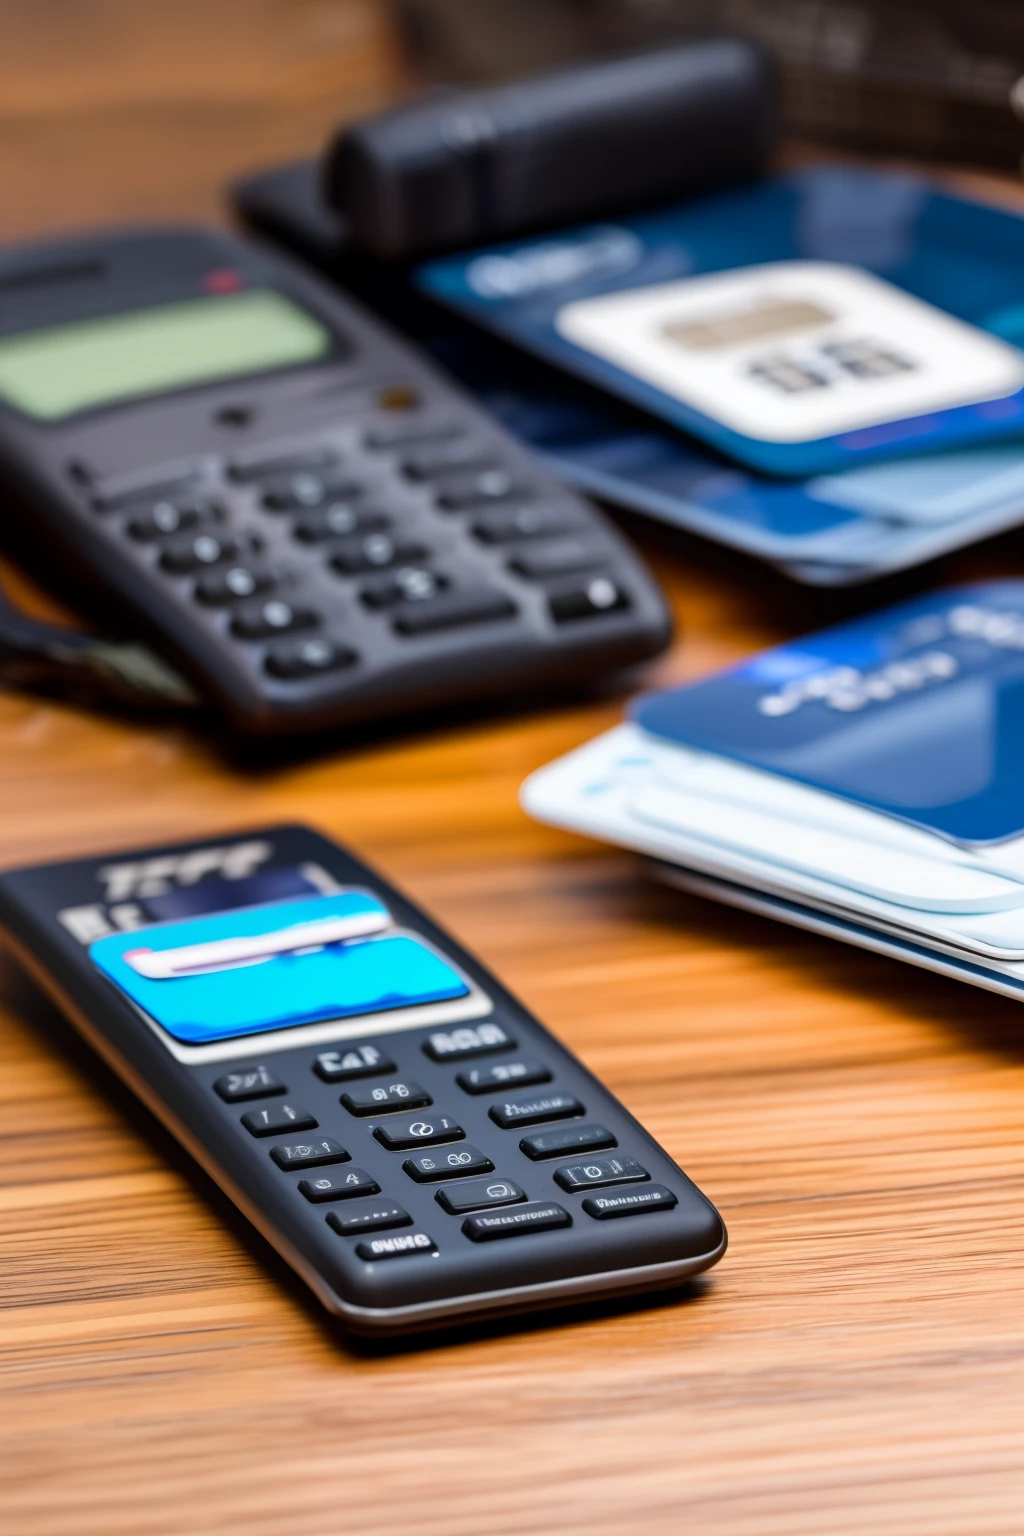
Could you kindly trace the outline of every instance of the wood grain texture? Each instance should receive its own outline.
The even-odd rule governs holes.
[[[1009,1536],[1022,1530],[1024,1397],[1024,1014],[1012,1004],[896,964],[647,885],[631,858],[530,824],[516,806],[525,773],[615,721],[621,697],[504,715],[467,711],[428,731],[367,737],[304,762],[238,766],[183,730],[126,726],[8,695],[0,698],[0,860],[4,865],[298,817],[352,842],[479,952],[615,1089],[723,1209],[733,1242],[724,1263],[681,1304],[607,1310],[454,1336],[412,1353],[353,1351],[204,1178],[98,1064],[11,963],[0,967],[0,1524],[14,1536],[320,1536],[396,1529],[431,1536],[564,1532],[763,1536],[882,1532],[906,1536]],[[222,176],[252,161],[314,147],[331,117],[396,89],[401,71],[374,6],[299,0],[186,0],[161,10],[113,1],[5,0],[0,80],[2,232],[23,233],[101,217],[209,212]],[[650,533],[645,543],[681,614],[682,640],[646,680],[688,677],[841,614],[947,578],[1022,570],[1019,534],[867,596],[811,594],[695,540]]]

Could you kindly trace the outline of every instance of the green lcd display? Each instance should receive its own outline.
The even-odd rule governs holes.
[[[49,327],[0,339],[0,398],[35,419],[54,420],[116,401],[316,360],[331,351],[332,337],[325,327],[283,295],[269,290],[254,291],[185,301]]]

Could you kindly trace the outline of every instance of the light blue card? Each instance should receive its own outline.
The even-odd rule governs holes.
[[[386,907],[368,892],[350,891],[172,922],[99,939],[89,948],[92,961],[139,1007],[178,1041],[201,1044],[313,1022],[421,1005],[467,996],[470,987],[449,963],[417,938],[392,929]],[[318,942],[333,931],[380,935]]]

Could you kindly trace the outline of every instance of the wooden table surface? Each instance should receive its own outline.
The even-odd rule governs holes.
[[[173,1143],[94,1060],[12,963],[0,969],[0,1526],[14,1536],[318,1536],[400,1530],[422,1536],[653,1532],[724,1536],[817,1533],[1020,1533],[1024,1506],[1024,1014],[1011,1003],[833,943],[652,887],[630,857],[531,825],[516,806],[524,774],[618,719],[622,698],[489,717],[483,710],[408,737],[397,732],[275,768],[239,769],[185,730],[122,725],[10,695],[0,700],[0,864],[21,863],[301,817],[350,842],[437,913],[605,1078],[723,1210],[732,1238],[727,1259],[681,1304],[604,1310],[438,1339],[415,1352],[354,1351]],[[388,98],[402,73],[376,6],[351,0],[185,0],[161,10],[119,0],[59,5],[7,0],[0,74],[0,238],[104,218],[213,213],[223,178],[253,162],[315,148],[332,119]],[[647,680],[687,677],[885,597],[950,578],[1023,569],[1017,534],[879,592],[815,594],[696,540],[653,533],[644,542],[679,611],[683,637]]]

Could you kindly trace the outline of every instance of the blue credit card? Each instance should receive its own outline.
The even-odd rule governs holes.
[[[776,562],[819,562],[820,568],[803,567],[794,574],[818,584],[857,579],[921,560],[1024,519],[1024,443],[1002,443],[868,466],[805,481],[781,481],[735,466],[711,449],[471,327],[453,321],[452,327],[423,336],[428,350],[564,481],[614,504]]]
[[[766,651],[735,668],[689,686],[647,696],[634,707],[633,717],[643,729],[673,742],[715,753],[826,791],[969,846],[1005,840],[1024,832],[1024,580],[1005,580],[944,590]]]
[[[371,893],[354,890],[245,908],[100,938],[89,948],[92,960],[120,990],[176,1040],[199,1045],[293,1026],[435,1003],[469,995],[468,983],[443,957],[416,937],[394,929],[388,909]]]
[[[416,278],[423,291],[485,327],[710,443],[727,455],[773,475],[805,476],[1024,432],[1024,390],[1020,373],[1024,335],[1024,219],[934,190],[917,178],[839,167],[815,167],[618,222],[441,258],[422,266]]]

